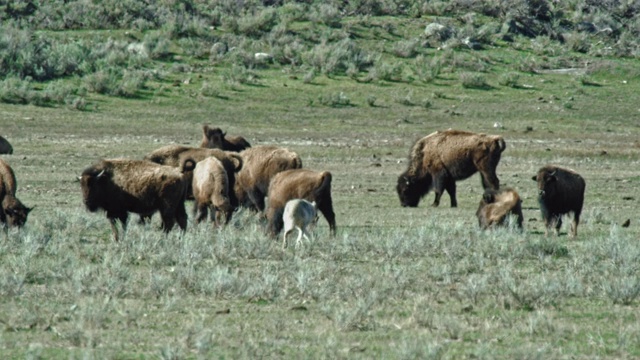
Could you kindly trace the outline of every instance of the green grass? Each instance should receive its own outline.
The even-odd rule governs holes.
[[[329,28],[309,21],[293,22],[289,28],[301,37],[315,38],[344,31],[347,23],[362,49],[381,54],[380,62],[405,65],[393,78],[366,79],[366,71],[354,76],[316,72],[311,81],[304,81],[311,68],[274,63],[260,68],[242,68],[190,56],[172,41],[171,58],[149,63],[162,76],[150,77],[133,99],[82,92],[87,107],[0,104],[0,131],[13,144],[14,155],[3,155],[17,173],[19,198],[34,209],[25,228],[0,241],[0,348],[4,358],[333,358],[639,358],[640,329],[638,325],[639,189],[638,60],[571,53],[548,54],[554,47],[515,49],[499,41],[486,50],[418,48],[421,66],[439,66],[420,79],[410,70],[416,59],[395,57],[393,48],[424,30],[423,20],[386,17],[343,19],[343,28]],[[139,226],[133,216],[125,240],[116,245],[104,214],[90,214],[83,208],[77,176],[94,161],[103,157],[142,158],[145,154],[170,142],[198,146],[203,122],[218,126],[232,135],[242,135],[252,144],[276,144],[298,151],[306,168],[330,171],[339,234],[331,239],[326,222],[320,219],[313,242],[281,252],[281,242],[264,236],[261,222],[245,211],[234,217],[233,225],[223,229],[190,223],[185,235],[161,233],[157,216],[151,226]],[[430,208],[434,193],[427,195],[417,209],[401,209],[395,190],[397,177],[404,169],[412,142],[430,132],[449,128],[499,134],[508,142],[497,172],[502,184],[516,188],[524,202],[525,232],[479,232],[475,213],[482,191],[478,175],[458,183],[458,208],[449,208],[446,194],[439,208]],[[567,220],[559,237],[544,238],[532,175],[547,162],[574,168],[587,180],[586,200],[577,240],[567,237]],[[588,75],[517,71],[527,58],[537,65],[582,66],[588,60]],[[84,39],[126,38],[124,31],[59,31],[55,37],[70,35]],[[460,74],[480,74],[488,87],[465,87]],[[80,86],[79,78],[66,78],[60,84]],[[619,225],[631,218],[628,229]]]

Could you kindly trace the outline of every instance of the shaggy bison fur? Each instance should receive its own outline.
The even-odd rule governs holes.
[[[13,154],[13,148],[12,146],[4,137],[0,136],[0,154]]]
[[[517,192],[511,188],[504,188],[496,190],[490,188],[485,190],[476,213],[479,222],[479,226],[483,229],[486,229],[504,225],[509,215],[515,216],[517,228],[522,229],[523,219],[522,207],[521,206],[522,202]]]
[[[235,194],[241,206],[252,208],[258,211],[263,211],[265,207],[265,196],[267,195],[270,182],[273,177],[280,172],[293,169],[298,169],[302,167],[302,160],[298,154],[288,149],[275,146],[263,145],[249,148],[240,153],[244,162],[243,168],[237,173],[235,188]]]
[[[311,202],[315,202],[318,209],[329,223],[331,234],[335,235],[336,231],[335,214],[333,209],[331,193],[331,187],[332,175],[329,171],[319,172],[306,169],[295,169],[281,172],[275,175],[271,181],[268,191],[268,207],[266,214],[268,225],[268,231],[272,236],[276,236],[283,229],[283,217],[285,205],[289,200],[296,199],[304,199]]]
[[[228,136],[219,127],[212,128],[205,124],[203,127],[203,138],[201,143],[201,147],[204,148],[219,149],[227,151],[239,152],[247,148],[251,147],[250,143],[246,139],[241,136]]]
[[[21,227],[26,223],[28,215],[32,208],[27,207],[15,196],[17,188],[17,184],[15,175],[11,167],[2,159],[0,159],[0,225],[6,230],[8,226],[11,227]]]
[[[113,230],[115,241],[119,240],[116,221],[120,219],[123,229],[123,236],[126,231],[128,212],[149,216],[158,210],[161,215],[164,231],[169,232],[176,222],[184,232],[187,225],[187,216],[184,205],[187,189],[187,176],[178,169],[173,167],[165,166],[142,160],[114,159],[105,159],[98,162],[84,170],[80,178],[84,204],[90,212],[95,212],[101,209],[105,210]],[[185,165],[185,171],[192,171],[194,164],[190,163]]]
[[[243,166],[243,159],[239,154],[218,149],[198,148],[190,147],[179,145],[168,145],[153,151],[144,157],[144,159],[160,164],[176,167],[180,167],[184,164],[186,160],[191,159],[197,163],[209,157],[214,157],[221,161],[224,167],[228,177],[229,189],[234,189],[237,173]],[[229,197],[232,207],[237,208],[238,202],[234,192],[230,190]],[[188,195],[192,197],[191,185],[190,181]]]
[[[214,157],[209,157],[197,163],[193,173],[192,189],[195,201],[194,206],[194,213],[196,213],[196,222],[199,223],[206,218],[209,210],[211,211],[211,217],[215,222],[217,227],[220,223],[220,214],[224,214],[226,218],[225,224],[230,221],[234,210],[229,199],[229,184],[227,174],[221,161]]]
[[[457,207],[456,190],[456,181],[465,179],[478,172],[480,172],[483,188],[499,189],[499,180],[496,174],[496,169],[506,145],[501,136],[480,134],[450,129],[446,131],[437,131],[417,141],[411,149],[408,169],[398,178],[397,191],[402,207],[417,207],[423,195],[424,197],[432,187],[435,193],[434,207],[439,205],[441,196],[445,190],[449,193],[452,207]]]
[[[572,170],[550,165],[540,168],[537,174],[531,178],[537,182],[538,190],[538,200],[542,216],[546,226],[545,233],[547,236],[549,229],[554,228],[557,236],[562,223],[561,217],[565,214],[573,213],[573,220],[571,226],[571,237],[577,236],[577,228],[584,201],[584,194],[586,185],[584,180],[579,174]]]

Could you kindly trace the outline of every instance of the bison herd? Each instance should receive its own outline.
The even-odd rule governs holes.
[[[285,227],[284,248],[287,234],[297,226],[300,236],[306,236],[306,226],[316,218],[316,211],[322,213],[329,225],[332,236],[337,232],[331,193],[332,173],[303,169],[300,156],[289,149],[270,145],[251,146],[242,136],[228,136],[220,129],[204,125],[202,142],[199,148],[177,145],[168,145],[148,153],[142,160],[126,159],[102,159],[85,169],[79,177],[84,204],[89,212],[104,211],[111,224],[115,241],[119,241],[125,234],[129,213],[137,213],[143,222],[160,212],[163,231],[168,232],[177,224],[184,232],[188,218],[184,202],[188,199],[194,199],[193,211],[197,224],[208,218],[217,226],[228,224],[237,208],[244,207],[266,215],[268,234],[275,237]],[[411,148],[407,170],[398,177],[397,191],[402,207],[415,207],[432,188],[435,194],[434,207],[438,206],[443,192],[448,192],[452,208],[457,206],[456,181],[463,180],[478,172],[485,190],[476,213],[480,228],[486,229],[507,224],[510,217],[521,230],[523,217],[520,196],[514,188],[501,188],[496,169],[507,144],[501,136],[451,130],[437,131],[418,140]],[[585,180],[573,170],[548,165],[541,168],[533,179],[538,185],[538,199],[547,234],[552,227],[557,235],[563,214],[573,213],[570,235],[575,237],[584,200]],[[24,225],[31,210],[15,198],[16,180],[12,168],[0,158],[0,222],[3,228]],[[2,149],[12,149],[6,140],[0,137]],[[118,232],[117,221],[122,224],[122,236]]]
[[[445,131],[437,131],[417,141],[411,149],[408,168],[398,179],[397,190],[402,206],[416,207],[422,197],[433,188],[435,195],[434,207],[439,205],[441,195],[446,189],[451,199],[451,207],[457,207],[455,182],[469,177],[477,172],[481,175],[482,184],[485,190],[476,213],[480,227],[484,229],[506,224],[505,220],[511,215],[515,216],[517,226],[522,229],[523,218],[520,197],[514,189],[500,187],[496,169],[502,153],[506,147],[504,139],[500,136],[473,133],[449,129]],[[574,213],[570,236],[576,236],[578,223],[584,200],[585,182],[581,176],[572,170],[549,165],[540,169],[534,179],[538,185],[538,199],[547,234],[552,226],[557,234],[561,225],[561,218],[563,214]]]

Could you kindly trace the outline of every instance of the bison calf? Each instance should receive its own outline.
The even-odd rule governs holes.
[[[241,136],[228,136],[219,127],[213,128],[205,124],[203,127],[203,138],[201,142],[201,147],[204,148],[221,149],[227,151],[239,152],[247,148],[251,147],[250,143],[246,139]]]
[[[561,217],[565,214],[573,213],[573,218],[570,235],[573,237],[577,236],[577,228],[584,201],[584,194],[586,185],[584,180],[579,174],[572,170],[550,165],[540,168],[537,174],[531,178],[537,182],[538,190],[538,200],[542,216],[545,223],[545,235],[548,235],[548,231],[553,227],[557,236],[562,223]]]
[[[129,212],[137,213],[143,215],[150,215],[159,210],[161,215],[164,231],[169,232],[177,222],[183,232],[187,225],[187,216],[184,205],[187,188],[187,176],[176,168],[165,166],[142,160],[112,159],[100,161],[84,170],[80,178],[84,204],[90,212],[95,212],[101,209],[105,210],[113,231],[115,241],[119,241],[118,230],[116,224],[117,219],[121,221],[124,237]],[[184,171],[192,171],[194,166],[193,162],[185,164]]]
[[[309,235],[308,237],[307,227],[317,220],[317,207],[315,202],[310,202],[303,199],[294,199],[288,201],[285,206],[283,216],[284,229],[283,244],[283,249],[287,248],[287,235],[295,229],[298,229],[298,235],[296,241],[296,246],[300,245],[302,236],[309,241]]]
[[[486,189],[481,200],[476,214],[479,222],[479,226],[484,229],[505,225],[506,220],[509,215],[516,216],[516,224],[519,229],[522,229],[523,220],[523,216],[521,204],[522,202],[518,194],[514,189],[508,188],[504,188],[499,190]]]
[[[417,207],[421,198],[433,187],[435,194],[434,207],[439,205],[441,196],[445,190],[449,193],[452,207],[457,207],[456,190],[456,181],[465,179],[478,172],[480,172],[483,188],[499,189],[499,180],[496,174],[496,169],[506,145],[501,136],[480,134],[455,130],[448,130],[443,132],[437,131],[417,141],[411,149],[408,169],[398,178],[397,189],[401,204],[405,207]]]
[[[9,164],[2,159],[0,159],[0,224],[6,232],[7,227],[21,227],[26,223],[28,215],[32,208],[27,207],[15,196],[17,188],[17,184],[15,175]]]
[[[216,226],[220,225],[221,212],[225,215],[226,219],[225,224],[230,221],[234,210],[229,198],[229,183],[227,174],[221,161],[214,157],[209,157],[197,163],[193,172],[192,188],[195,201],[194,206],[194,211],[196,214],[196,222],[198,223],[205,219],[209,210],[211,211],[211,217],[215,222]]]
[[[282,229],[283,225],[283,215],[285,206],[288,201],[294,199],[304,199],[310,201],[315,201],[317,208],[324,216],[329,224],[331,233],[334,236],[336,231],[335,215],[333,209],[331,194],[331,185],[332,177],[330,171],[318,172],[305,169],[296,169],[281,172],[275,175],[271,181],[268,192],[268,208],[266,212],[269,232],[272,236],[276,236]]]

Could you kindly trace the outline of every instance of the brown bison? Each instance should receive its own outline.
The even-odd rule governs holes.
[[[411,149],[408,169],[398,178],[397,189],[401,204],[405,207],[417,207],[421,199],[433,187],[435,194],[435,200],[432,206],[438,206],[442,195],[445,190],[449,193],[452,208],[457,206],[456,191],[456,181],[465,179],[480,171],[483,188],[499,189],[499,180],[496,174],[496,168],[506,145],[501,136],[493,135],[479,134],[450,129],[446,131],[437,131],[417,141]]]
[[[570,235],[574,238],[577,234],[577,228],[584,201],[584,194],[586,185],[584,180],[579,174],[572,170],[550,165],[540,168],[537,174],[531,178],[538,183],[538,200],[542,216],[545,223],[545,235],[547,235],[550,228],[554,227],[557,236],[562,223],[561,216],[573,212],[573,218]]]
[[[227,174],[221,161],[214,157],[209,157],[197,163],[193,173],[192,189],[195,201],[194,208],[194,213],[196,213],[196,222],[199,223],[207,217],[208,210],[211,210],[211,217],[215,222],[217,227],[220,223],[221,213],[224,213],[226,219],[225,224],[230,221],[234,210],[229,199],[229,184]]]
[[[521,204],[522,202],[518,194],[514,189],[506,188],[496,190],[488,188],[484,193],[476,214],[481,228],[486,229],[504,225],[509,215],[515,216],[516,220],[516,224],[519,229],[522,229],[523,220],[523,216]]]
[[[276,236],[283,228],[283,215],[286,204],[289,200],[296,199],[304,199],[316,203],[317,208],[323,215],[329,224],[330,228],[331,234],[335,236],[336,230],[335,215],[333,209],[331,193],[331,187],[332,175],[329,171],[319,172],[306,169],[296,169],[280,172],[275,175],[271,181],[268,191],[268,207],[266,214],[268,225],[268,231],[272,236]]]
[[[0,159],[0,224],[6,232],[8,226],[13,227],[21,227],[26,223],[29,212],[33,209],[27,207],[15,197],[17,186],[15,175],[12,169],[4,160]]]
[[[0,154],[13,154],[13,148],[11,145],[4,137],[0,136]]]
[[[288,149],[275,146],[265,145],[253,147],[246,149],[240,153],[244,162],[242,169],[237,173],[235,188],[235,194],[241,206],[249,207],[259,211],[263,211],[265,207],[265,196],[267,195],[270,181],[277,173],[287,170],[294,169],[298,169],[302,167],[302,161],[298,154]]]
[[[188,176],[177,168],[165,166],[142,160],[114,159],[98,160],[98,162],[84,170],[80,178],[84,204],[91,213],[101,209],[105,210],[114,234],[115,241],[119,240],[116,219],[121,221],[124,237],[129,212],[137,213],[145,216],[149,216],[159,210],[162,219],[164,232],[169,232],[176,222],[184,232],[187,225],[187,216],[184,205],[187,189]],[[186,163],[184,171],[188,172],[193,170],[195,163]]]
[[[229,189],[234,189],[236,181],[236,174],[243,166],[243,159],[239,154],[218,149],[197,148],[178,145],[167,145],[153,151],[144,157],[144,159],[160,164],[176,167],[181,167],[185,161],[189,159],[198,162],[212,156],[220,160],[224,167],[228,177]],[[229,196],[231,204],[235,209],[238,205],[238,200],[233,191],[230,191]],[[190,198],[192,193],[190,189],[188,193]],[[189,183],[189,189],[191,188],[191,183]]]
[[[203,127],[203,138],[200,146],[203,148],[222,149],[221,150],[238,152],[251,147],[250,143],[246,139],[241,136],[228,136],[219,128],[212,128],[205,124]]]

